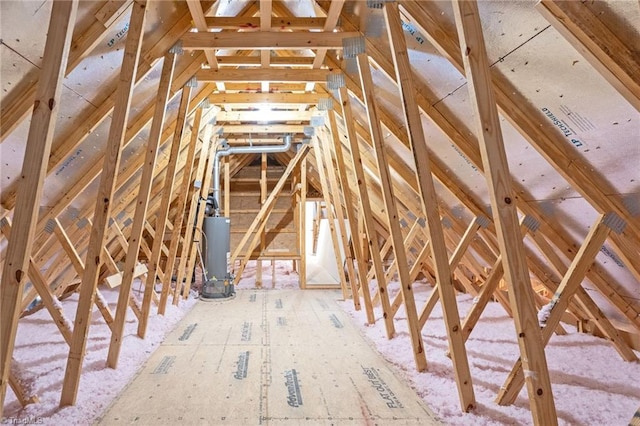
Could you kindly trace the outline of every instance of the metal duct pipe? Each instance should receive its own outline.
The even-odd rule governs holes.
[[[220,171],[220,157],[238,154],[251,154],[274,153],[286,152],[290,149],[292,142],[292,135],[288,134],[284,136],[282,145],[252,146],[228,147],[224,149],[217,150],[215,154],[213,168],[213,192],[215,216],[219,215]]]

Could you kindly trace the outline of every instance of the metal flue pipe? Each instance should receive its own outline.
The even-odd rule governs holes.
[[[219,209],[220,177],[220,157],[238,154],[252,154],[275,153],[285,152],[290,149],[292,142],[292,135],[288,134],[283,137],[283,144],[279,145],[255,146],[250,146],[228,147],[222,149],[218,149],[215,154],[213,168],[213,197],[215,201],[215,216],[219,216]]]

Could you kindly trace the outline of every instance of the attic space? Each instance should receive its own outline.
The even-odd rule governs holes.
[[[0,418],[8,423],[81,424],[380,424],[523,424],[546,425],[640,424],[640,98],[640,3],[636,0],[330,0],[33,0],[2,0],[0,6]]]

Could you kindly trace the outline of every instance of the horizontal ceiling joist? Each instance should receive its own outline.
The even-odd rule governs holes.
[[[309,121],[313,112],[309,111],[262,111],[258,110],[256,111],[221,111],[217,114],[216,119],[219,122],[231,121],[248,122],[266,122]]]
[[[313,104],[317,103],[319,99],[326,96],[316,93],[214,93],[207,98],[211,104],[294,104]]]
[[[232,125],[223,124],[222,131],[224,136],[234,134],[241,134],[245,133],[258,134],[291,133],[303,133],[305,127],[309,124],[303,125],[271,124],[267,125],[263,124],[254,124]]]
[[[200,82],[305,82],[324,83],[329,73],[328,69],[216,69],[203,69],[196,72],[196,79]]]
[[[342,39],[360,36],[360,32],[302,32],[296,33],[288,32],[284,33],[256,31],[258,32],[192,32],[185,34],[182,38],[182,46],[184,50],[221,49],[244,50],[289,50],[322,48],[331,49],[342,49]]]
[[[206,17],[206,23],[209,29],[237,30],[246,31],[258,31],[260,28],[260,17]],[[274,30],[322,30],[326,22],[326,18],[305,17],[289,17],[285,18],[271,17],[271,28]]]
[[[246,92],[263,93],[261,82],[227,82],[225,85],[226,92]],[[306,83],[302,82],[303,83],[271,83],[269,86],[269,93],[288,92],[304,93]]]
[[[217,59],[220,66],[234,66],[238,67],[245,66],[261,66],[261,56],[243,56],[235,55],[233,56],[216,56]],[[310,56],[305,57],[301,56],[296,57],[270,57],[270,66],[284,67],[284,66],[307,67],[311,67],[314,61],[314,57]]]

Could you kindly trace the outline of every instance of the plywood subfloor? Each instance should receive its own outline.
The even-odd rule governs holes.
[[[363,338],[335,302],[341,296],[338,291],[264,290],[243,290],[233,300],[222,302],[199,302],[151,357],[136,377],[100,419],[99,424],[109,425],[120,424],[155,425],[172,424],[249,425],[254,424],[277,425],[313,424],[324,425],[426,425],[439,424],[435,417],[413,390],[394,376],[394,372]]]

